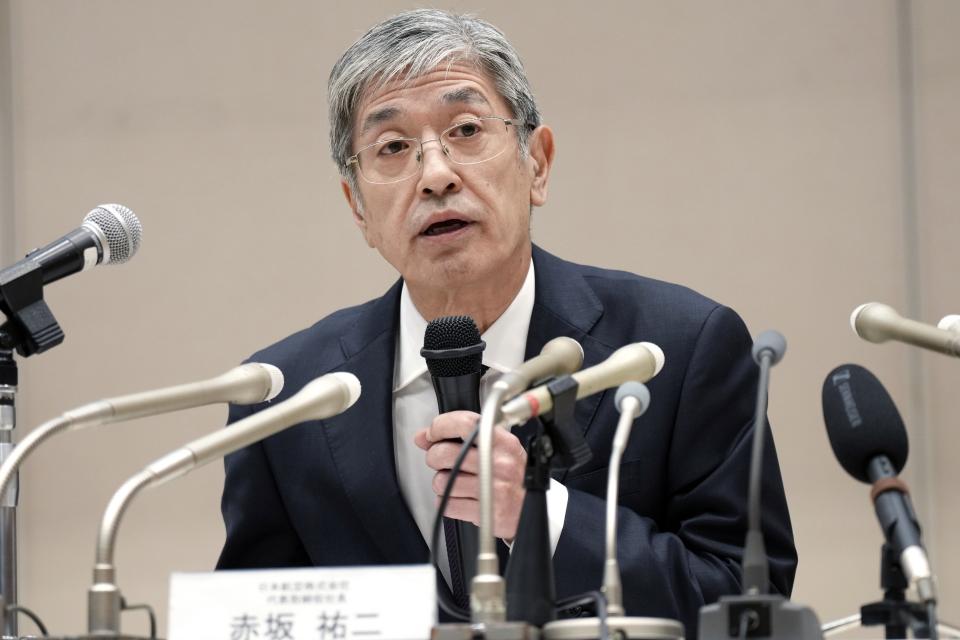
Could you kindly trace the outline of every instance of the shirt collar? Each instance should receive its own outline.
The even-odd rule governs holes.
[[[482,358],[483,364],[494,370],[502,373],[517,368],[524,360],[527,336],[535,298],[535,282],[533,261],[531,260],[525,280],[519,291],[509,306],[501,315],[481,336],[486,344]],[[424,319],[415,306],[404,281],[400,298],[400,322],[393,392],[396,393],[427,372],[426,362],[420,354],[423,343],[423,338],[428,322]]]

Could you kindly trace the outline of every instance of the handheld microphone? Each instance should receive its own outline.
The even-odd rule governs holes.
[[[901,568],[910,585],[915,586],[920,599],[927,603],[936,602],[935,582],[922,541],[920,526],[911,504],[907,487],[897,475],[906,463],[909,447],[907,434],[901,417],[893,401],[878,379],[865,368],[851,363],[836,368],[828,374],[822,389],[823,414],[830,443],[836,458],[847,472],[858,480],[872,485],[871,498],[887,543],[899,557]]]
[[[0,467],[0,497],[10,486],[15,497],[16,491],[11,484],[21,464],[40,444],[56,434],[72,430],[187,409],[217,403],[253,404],[269,400],[279,394],[283,386],[283,373],[274,365],[258,363],[246,363],[211,379],[97,401],[66,412],[32,430],[12,451]]]
[[[761,510],[762,464],[768,400],[770,369],[782,360],[786,350],[786,339],[777,331],[766,331],[757,336],[750,352],[759,369],[759,375],[754,416],[748,497],[748,529],[745,540],[742,563],[742,595],[720,596],[718,602],[701,607],[699,615],[700,637],[706,640],[718,640],[732,637],[775,638],[786,640],[816,640],[823,637],[818,618],[812,609],[790,601],[782,596],[769,593],[769,569],[761,523]]]
[[[465,315],[439,317],[430,321],[425,331],[421,355],[425,358],[432,380],[440,414],[458,410],[480,412],[479,388],[482,375],[482,353],[485,347],[473,318]],[[451,589],[458,606],[467,608],[467,586],[475,574],[475,560],[478,550],[478,528],[470,523],[444,517],[443,522]]]
[[[304,421],[325,419],[341,413],[353,405],[360,396],[361,388],[359,380],[351,373],[335,372],[320,377],[307,384],[297,393],[284,401],[236,422],[226,428],[199,438],[160,458],[126,481],[112,497],[104,513],[99,532],[93,584],[88,593],[88,630],[91,635],[115,636],[120,633],[121,594],[115,580],[114,550],[120,521],[130,502],[142,489],[153,487],[188,473],[196,468]]]
[[[570,375],[578,383],[577,400],[628,381],[646,382],[658,374],[662,368],[665,360],[662,350],[655,344],[648,342],[640,342],[621,347],[608,357],[604,362]],[[521,424],[532,418],[549,411],[554,407],[552,397],[546,386],[542,385],[522,394],[504,404],[501,410],[506,426]]]
[[[134,213],[127,207],[117,204],[105,204],[97,207],[86,215],[81,226],[49,244],[28,253],[24,259],[0,271],[0,281],[30,265],[39,265],[44,285],[100,264],[124,263],[135,255],[141,244],[142,226]]]
[[[850,318],[851,326],[856,334],[864,340],[875,343],[880,343],[892,340],[909,344],[955,357],[960,357],[960,334],[913,320],[901,317],[891,306],[874,302],[861,305],[854,310]]]
[[[960,315],[954,314],[949,314],[951,315],[944,316],[937,325],[939,329],[950,331],[954,333],[960,334]]]

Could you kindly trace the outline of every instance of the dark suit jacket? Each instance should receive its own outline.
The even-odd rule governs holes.
[[[735,312],[685,288],[630,274],[571,264],[534,247],[536,291],[525,356],[534,357],[548,340],[564,334],[582,343],[586,366],[597,364],[622,345],[642,340],[657,343],[667,356],[664,369],[648,385],[653,400],[647,412],[636,422],[621,467],[618,549],[627,614],[677,618],[686,625],[688,637],[695,637],[698,607],[739,590],[741,553],[747,522],[747,487],[757,369],[750,356],[751,337]],[[392,427],[392,383],[401,286],[398,281],[382,298],[340,311],[254,355],[251,360],[272,363],[283,371],[286,382],[278,403],[318,376],[338,369],[356,374],[363,386],[357,404],[336,418],[298,425],[227,457],[222,508],[227,537],[217,568],[241,568],[422,563],[428,561],[428,549],[402,497],[396,475]],[[561,598],[600,588],[604,561],[604,503],[608,460],[617,417],[612,390],[579,401],[575,415],[594,454],[592,461],[557,478],[570,490],[565,523],[554,557],[557,595]],[[776,454],[768,432],[762,485],[763,521],[773,588],[784,595],[790,592],[796,566],[796,552]],[[231,422],[264,407],[231,407]]]

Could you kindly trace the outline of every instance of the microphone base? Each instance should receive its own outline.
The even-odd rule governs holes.
[[[431,640],[540,640],[541,634],[539,629],[529,624],[521,622],[498,622],[500,623],[478,624],[463,623],[441,624],[433,627],[431,634]]]
[[[822,640],[823,636],[819,620],[812,609],[790,601],[780,595],[753,595],[751,596],[723,596],[715,603],[701,607],[699,617],[699,636],[701,640],[726,640],[739,637],[741,618],[744,614],[752,615],[754,622],[747,630],[746,638],[777,638],[777,640]]]
[[[607,616],[607,626],[611,636],[627,639],[668,640],[682,640],[684,636],[684,627],[679,621],[663,618]],[[551,622],[543,626],[543,640],[594,640],[602,636],[599,617],[569,619]]]

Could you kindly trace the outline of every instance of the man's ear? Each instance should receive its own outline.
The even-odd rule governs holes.
[[[541,125],[534,130],[528,139],[529,159],[532,164],[533,173],[531,186],[530,201],[533,206],[542,206],[547,201],[547,190],[549,175],[555,156],[555,147],[552,129],[546,125]]]
[[[347,180],[341,178],[341,187],[345,197],[352,212],[355,224],[360,228],[368,245],[372,247],[367,232],[367,225],[363,215],[359,200],[359,194],[355,194],[351,188]]]

